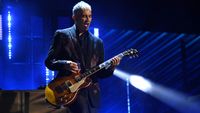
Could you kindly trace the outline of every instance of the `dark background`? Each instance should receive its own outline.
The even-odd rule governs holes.
[[[106,0],[107,1],[99,0],[85,0],[92,5],[93,11],[93,16],[95,21],[100,25],[105,28],[120,28],[144,30],[157,31],[181,32],[188,33],[199,33],[199,27],[200,23],[199,20],[200,18],[199,13],[200,9],[198,0],[152,0]],[[1,7],[6,6],[4,5],[11,4],[20,8],[23,14],[38,15],[45,16],[43,15],[56,16],[71,16],[71,10],[74,4],[78,2],[78,0],[21,0],[1,0]]]

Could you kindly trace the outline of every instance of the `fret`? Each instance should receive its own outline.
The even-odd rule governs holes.
[[[112,65],[112,61],[114,57],[102,63],[97,66],[94,67],[88,71],[85,72],[80,75],[81,78],[89,77],[91,75],[103,69],[103,68],[107,69],[108,68]],[[139,52],[135,49],[132,49],[125,51],[115,56],[122,58],[125,56],[130,56],[133,55],[131,56],[137,55],[137,52]]]

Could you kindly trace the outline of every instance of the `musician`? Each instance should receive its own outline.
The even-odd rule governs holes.
[[[68,76],[72,74],[72,73],[77,74],[87,71],[87,70],[104,62],[104,48],[102,40],[100,38],[96,37],[90,32],[88,31],[90,24],[92,20],[92,11],[91,7],[88,3],[81,1],[76,4],[73,8],[72,13],[73,13],[72,18],[74,20],[74,24],[72,27],[55,31],[54,39],[49,51],[48,56],[45,61],[45,65],[51,70],[58,71],[57,77]],[[99,90],[98,79],[101,78],[107,77],[112,75],[115,68],[120,62],[120,57],[113,57],[112,64],[109,68],[101,70],[90,77],[92,79],[92,83],[89,87],[81,89],[78,94],[74,102],[67,106],[70,110],[66,113],[96,113],[99,107],[99,103],[100,97]]]

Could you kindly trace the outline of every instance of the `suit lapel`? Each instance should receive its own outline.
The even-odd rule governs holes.
[[[87,64],[86,62],[88,68],[89,66],[91,69],[91,59],[93,55],[94,51],[93,48],[94,50],[94,39],[92,38],[90,32],[87,40],[87,49],[86,53],[88,57],[86,57]]]
[[[70,36],[73,46],[74,46],[74,50],[73,50],[75,54],[76,52],[77,57],[76,61],[78,62],[78,61],[83,65],[80,67],[85,67],[86,66],[83,53],[81,49],[80,45],[77,39],[76,29],[75,25],[71,27],[73,28],[70,29],[70,33],[71,37]]]

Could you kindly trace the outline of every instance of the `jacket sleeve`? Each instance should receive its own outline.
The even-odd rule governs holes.
[[[52,45],[50,47],[47,58],[45,60],[45,65],[48,69],[56,71],[60,71],[64,70],[69,69],[69,62],[68,64],[67,60],[63,60],[60,53],[62,52],[63,47],[63,43],[66,36],[65,34],[58,31],[55,32],[57,33],[55,33]]]

